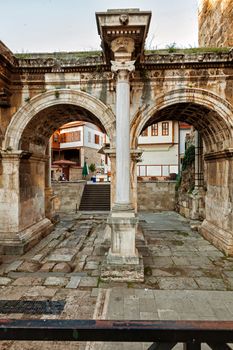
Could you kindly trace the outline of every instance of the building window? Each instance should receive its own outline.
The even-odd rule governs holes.
[[[64,134],[62,135],[66,135],[65,139],[67,140],[63,142],[73,142],[80,141],[81,139],[81,133],[79,129],[79,131],[71,132]]]
[[[91,133],[92,132],[88,131],[88,142],[91,143]]]
[[[99,141],[99,135],[96,135],[95,133],[95,144],[99,144],[100,139]]]
[[[152,124],[151,127],[151,136],[158,136],[158,123],[154,124]]]
[[[148,128],[146,128],[146,129],[142,131],[141,136],[148,136]]]
[[[169,135],[169,123],[167,122],[163,122],[162,125],[162,135],[165,136]]]

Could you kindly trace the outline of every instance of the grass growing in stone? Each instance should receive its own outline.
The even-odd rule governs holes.
[[[183,237],[187,237],[190,235],[186,232],[182,231],[176,231],[175,234]]]
[[[147,50],[146,49],[145,54],[167,54],[171,53],[184,54],[189,54],[208,53],[224,53],[229,52],[230,48],[230,47],[219,48],[215,47],[199,47],[181,48],[173,47],[171,51],[171,47],[169,48],[157,50]]]

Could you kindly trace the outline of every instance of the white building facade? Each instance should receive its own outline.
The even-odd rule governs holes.
[[[175,178],[174,174],[178,174],[179,172],[181,156],[181,151],[184,155],[185,141],[186,134],[190,131],[190,126],[186,123],[185,130],[183,125],[177,121],[165,121],[153,124],[146,128],[140,135],[139,140],[138,148],[142,149],[143,152],[142,157],[142,161],[138,163],[137,172],[138,177],[139,177],[156,179],[154,178],[162,179]]]

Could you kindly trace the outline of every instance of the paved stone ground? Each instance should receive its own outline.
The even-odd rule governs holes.
[[[65,306],[63,312],[59,315],[0,314],[1,318],[13,318],[88,319],[93,318],[114,319],[184,319],[233,320],[233,258],[228,258],[205,240],[195,231],[191,230],[189,222],[174,212],[164,212],[160,213],[139,213],[140,229],[144,233],[145,241],[140,234],[137,239],[138,250],[143,256],[145,271],[145,282],[140,284],[104,282],[100,280],[100,266],[108,247],[104,242],[104,235],[107,213],[63,215],[60,223],[56,225],[55,230],[29,251],[22,256],[2,256],[3,263],[0,267],[0,290],[1,300],[65,300]],[[85,345],[76,343],[22,342],[0,342],[0,350],[63,349],[85,349]],[[146,349],[148,345],[136,344],[107,344],[87,344],[86,349]]]

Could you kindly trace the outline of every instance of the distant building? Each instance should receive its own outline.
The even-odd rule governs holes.
[[[155,123],[144,129],[139,138],[138,147],[143,150],[142,161],[138,165],[137,173],[138,177],[149,178],[147,179],[154,178],[165,179],[169,177],[176,177],[170,174],[178,174],[181,165],[181,159],[183,158],[185,149],[185,138],[187,133],[189,133],[191,126],[186,123],[180,123],[177,121],[165,121],[161,122]]]
[[[66,180],[77,180],[82,178],[82,169],[84,165],[84,161],[86,161],[88,165],[95,164],[96,170],[100,172],[105,170],[107,159],[103,154],[98,153],[98,151],[106,141],[106,136],[98,127],[91,123],[78,121],[79,122],[72,122],[64,125],[53,134],[51,146],[52,150],[52,179],[57,180],[62,177],[62,172]]]
[[[106,135],[98,127],[93,124],[85,122],[72,122],[64,125],[53,134],[52,139],[52,179],[56,180],[61,179],[63,173],[66,180],[77,180],[82,178],[82,170],[85,159],[88,165],[92,163],[96,165],[97,172],[106,174],[110,169],[110,163],[107,156],[98,152],[108,140]],[[153,124],[144,130],[139,138],[139,143],[138,147],[143,150],[142,161],[138,164],[137,173],[138,177],[164,179],[174,176],[173,174],[178,174],[181,168],[185,150],[185,139],[191,128],[190,124],[176,121],[166,121]]]

